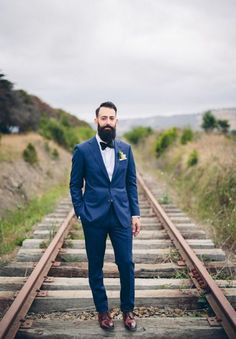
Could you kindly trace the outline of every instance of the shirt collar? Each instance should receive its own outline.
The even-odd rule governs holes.
[[[100,143],[100,142],[104,142],[100,137],[97,132],[96,135],[96,139],[100,149],[102,152],[102,149]]]
[[[104,142],[100,137],[98,134],[99,133],[96,133],[96,137],[97,141],[99,144],[100,146],[100,142]]]

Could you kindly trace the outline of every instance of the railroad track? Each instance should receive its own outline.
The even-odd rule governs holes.
[[[135,311],[140,318],[138,322],[138,329],[132,336],[148,338],[211,338],[236,338],[236,319],[234,309],[236,305],[236,281],[234,280],[235,268],[226,257],[224,251],[215,247],[211,239],[207,238],[206,233],[197,226],[180,210],[172,204],[159,204],[158,199],[162,193],[151,183],[149,189],[142,176],[138,175],[142,228],[140,235],[134,239],[134,254],[136,281],[136,306]],[[56,338],[60,337],[87,338],[102,338],[106,335],[94,319],[84,320],[89,314],[96,315],[87,279],[87,263],[81,226],[74,217],[70,200],[65,198],[58,206],[54,212],[37,225],[32,239],[26,239],[18,253],[15,261],[0,269],[0,311],[4,315],[0,324],[0,338],[26,338]],[[105,258],[104,273],[110,307],[115,311],[119,303],[119,281],[112,248],[108,239]],[[110,336],[122,338],[131,336],[123,327],[121,320],[115,320],[116,329]],[[119,319],[119,315],[116,311],[115,316]]]

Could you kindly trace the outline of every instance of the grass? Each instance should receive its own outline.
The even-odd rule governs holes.
[[[142,149],[137,147],[135,151],[136,159],[145,174],[149,173],[155,178],[157,178],[157,184],[166,183],[174,201],[178,205],[185,211],[199,224],[204,226],[211,235],[216,244],[234,251],[236,250],[236,176],[235,168],[236,166],[236,152],[235,141],[222,135],[216,134],[212,134],[198,133],[192,142],[189,142],[185,145],[178,143],[172,146],[160,157],[156,160],[154,147],[155,145],[155,134],[148,138],[141,145]],[[188,166],[188,159],[195,149],[199,157],[194,166]]]
[[[161,204],[165,204],[163,205],[167,204],[171,204],[171,200],[168,194],[166,193],[164,193],[159,199],[159,203]]]
[[[57,202],[61,197],[65,195],[68,190],[68,183],[66,179],[66,182],[60,184],[52,188],[40,197],[32,200],[25,206],[20,207],[16,211],[8,212],[6,216],[0,220],[0,255],[8,254],[13,251],[16,247],[21,245],[23,240],[30,236],[32,230],[32,226],[36,223],[40,221],[42,217],[51,212],[52,212]]]
[[[175,274],[173,278],[178,279],[189,279],[189,273],[187,269],[188,268],[185,268],[181,270],[176,270]]]
[[[9,162],[17,160],[15,159],[19,159],[22,157],[22,153],[27,145],[27,144],[31,142],[36,143],[43,139],[38,135],[34,133],[27,133],[29,134],[17,135],[19,134],[13,135],[3,135],[1,139],[0,150],[0,162]]]
[[[188,172],[183,173],[176,179],[176,187],[182,202],[186,208],[202,221],[209,224],[214,233],[216,239],[219,243],[226,242],[230,247],[236,242],[236,229],[235,225],[236,217],[236,210],[235,206],[236,200],[236,182],[235,167],[227,167],[218,168],[210,163],[209,162],[207,171],[204,167],[195,168]],[[187,196],[190,191],[191,195]]]

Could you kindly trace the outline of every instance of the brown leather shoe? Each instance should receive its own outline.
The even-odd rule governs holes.
[[[105,330],[113,330],[114,328],[114,324],[112,319],[109,313],[110,312],[101,312],[103,313],[98,313],[98,319],[100,327]]]
[[[136,331],[137,327],[137,324],[135,319],[134,318],[134,313],[132,312],[123,312],[123,316],[124,326],[130,331]]]

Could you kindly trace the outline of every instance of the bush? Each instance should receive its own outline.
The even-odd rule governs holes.
[[[44,119],[44,117],[41,121],[40,126],[40,133],[45,137],[49,139],[52,139],[57,143],[65,148],[71,151],[74,147],[74,145],[80,142],[79,135],[79,134],[76,128],[71,127],[67,127],[58,121],[54,119]]]
[[[38,163],[38,159],[36,150],[34,146],[33,146],[30,142],[24,150],[23,153],[23,158],[24,160],[32,165],[34,165],[34,164]]]
[[[78,133],[80,140],[84,141],[87,140],[95,135],[96,132],[91,128],[89,127],[81,127],[83,126],[75,128],[77,133]]]
[[[55,140],[59,145],[63,146],[67,146],[67,143],[65,133],[65,129],[55,120],[51,119],[50,123],[48,125],[48,129],[49,127],[50,134],[53,140]]]
[[[212,131],[217,127],[217,121],[215,117],[212,113],[211,111],[208,111],[203,114],[203,118],[201,127],[207,132]]]
[[[59,153],[57,149],[55,147],[52,152],[52,158],[54,159],[58,159],[59,157]]]
[[[80,139],[79,134],[77,130],[78,129],[70,128],[69,128],[64,130],[64,134],[66,142],[66,148],[72,151],[75,145],[79,143],[80,143]]]
[[[186,144],[191,141],[193,140],[193,136],[194,136],[193,132],[191,128],[185,128],[182,133],[180,140],[181,144]]]
[[[124,137],[130,142],[134,144],[138,144],[140,141],[141,140],[151,134],[152,134],[153,130],[149,127],[145,127],[139,126],[134,128],[130,131],[124,134]]]
[[[234,129],[230,131],[230,138],[234,141],[236,141],[236,130]]]
[[[52,159],[58,159],[59,157],[59,153],[57,149],[56,148],[52,149],[49,144],[50,143],[46,142],[44,144],[44,148],[45,150]]]
[[[170,145],[174,143],[177,138],[177,129],[174,127],[162,132],[159,136],[156,142],[156,148],[155,146],[156,155],[159,157]]]
[[[44,144],[44,148],[47,153],[50,153],[51,151],[51,150],[50,146],[48,142],[45,142]]]
[[[229,132],[230,125],[228,121],[229,120],[219,120],[221,119],[217,120],[217,128],[221,133],[226,134]]]
[[[187,163],[188,167],[189,167],[193,166],[197,164],[199,159],[198,158],[198,152],[195,150],[194,150],[190,153]]]

